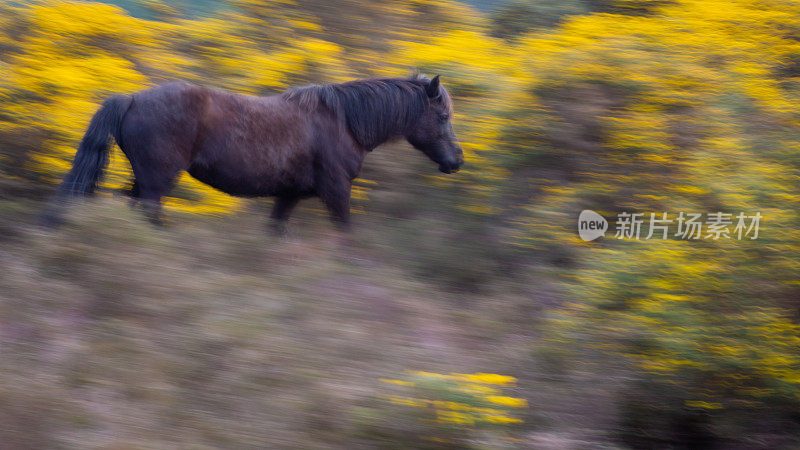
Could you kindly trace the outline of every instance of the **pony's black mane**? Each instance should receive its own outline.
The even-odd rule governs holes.
[[[297,103],[310,109],[325,108],[345,121],[350,131],[358,143],[368,150],[372,149],[392,137],[404,133],[415,121],[428,105],[431,100],[426,93],[426,89],[430,83],[430,79],[420,74],[407,78],[387,78],[358,80],[340,84],[316,85],[290,89],[281,96],[286,100]],[[445,102],[446,108],[451,109],[451,100],[446,90],[439,85],[439,92],[435,99]]]

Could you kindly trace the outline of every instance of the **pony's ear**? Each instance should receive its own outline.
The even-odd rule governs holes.
[[[430,82],[426,90],[428,97],[435,98],[439,96],[440,79],[440,75],[436,75]]]

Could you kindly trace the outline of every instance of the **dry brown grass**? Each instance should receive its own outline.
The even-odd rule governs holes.
[[[586,400],[575,396],[573,382],[535,361],[541,361],[536,326],[544,311],[534,303],[543,290],[505,283],[482,294],[448,290],[408,271],[393,255],[389,236],[381,246],[379,233],[372,229],[372,241],[359,240],[343,246],[320,214],[302,210],[294,224],[296,236],[285,241],[266,236],[263,216],[249,212],[225,218],[176,217],[167,229],[154,229],[120,199],[102,198],[73,211],[69,224],[57,231],[41,230],[18,222],[0,249],[0,447],[135,448],[281,448],[404,447],[417,444],[425,426],[404,416],[381,398],[385,389],[378,380],[412,369],[439,372],[494,372],[520,377],[517,395],[528,398],[533,407],[523,415],[528,422],[515,433],[526,442],[541,442],[532,432],[564,425],[563,411]]]

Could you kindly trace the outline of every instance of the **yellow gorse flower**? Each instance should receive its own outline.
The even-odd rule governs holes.
[[[504,396],[486,396],[485,398],[490,402],[500,405],[507,406],[514,408],[526,408],[528,405],[526,399]]]
[[[412,380],[403,380],[382,378],[378,381],[407,390],[412,390],[416,395],[412,396],[400,395],[391,395],[387,397],[393,404],[407,406],[421,410],[433,415],[434,419],[425,419],[439,424],[462,429],[470,429],[481,426],[503,426],[524,422],[521,418],[515,417],[510,413],[514,409],[525,408],[529,405],[525,399],[504,395],[502,389],[516,383],[516,379],[510,376],[486,373],[465,374],[461,373],[442,374],[433,372],[417,371],[409,371]],[[459,401],[450,400],[454,396],[458,396]]]

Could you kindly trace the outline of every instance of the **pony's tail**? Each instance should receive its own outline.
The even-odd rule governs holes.
[[[120,130],[122,121],[132,102],[132,97],[128,95],[115,95],[105,100],[102,106],[94,115],[76,153],[71,170],[66,175],[58,189],[55,199],[48,207],[39,221],[46,225],[57,225],[61,223],[60,212],[64,202],[71,198],[88,196],[94,192],[102,178],[103,172],[108,163],[109,155],[109,137],[113,136],[117,143],[121,145]]]
[[[76,153],[72,168],[59,187],[59,196],[85,196],[93,193],[102,177],[103,172],[108,163],[109,145],[109,136],[113,136],[116,141],[120,143],[120,127],[123,119],[131,103],[131,96],[116,95],[107,99],[93,117]]]

